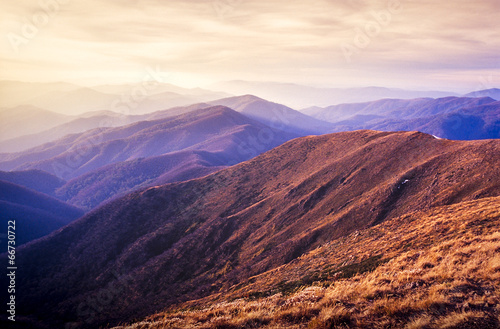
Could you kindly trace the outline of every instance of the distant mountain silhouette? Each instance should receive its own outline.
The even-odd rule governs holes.
[[[490,88],[492,89],[488,89],[476,91],[463,95],[466,97],[489,97],[494,99],[498,101],[500,101],[500,89],[496,88]]]
[[[327,242],[411,212],[500,195],[500,140],[466,142],[443,140],[417,132],[397,132],[356,131],[295,139],[253,159],[202,178],[144,189],[107,203],[57,232],[18,250],[18,284],[23,293],[19,295],[18,316],[33,316],[48,325],[57,327],[66,322],[73,326],[92,327],[126,322],[164,309],[170,305],[224,291],[254,276],[292,261]],[[96,296],[108,296],[99,302]]]
[[[85,213],[80,209],[69,205],[61,201],[36,191],[6,181],[0,180],[0,216],[2,223],[2,228],[0,228],[0,234],[4,235],[7,231],[8,221],[15,220],[16,247],[20,245],[40,237],[44,236],[76,219]],[[5,252],[8,244],[4,243],[1,247],[1,252]]]
[[[73,119],[73,117],[50,111],[38,107],[27,105],[10,108],[0,108],[0,141],[3,141],[29,134],[37,133],[69,121]],[[0,151],[4,151],[1,148]]]
[[[53,91],[31,99],[28,104],[33,104],[61,113],[69,113],[73,115],[78,115],[85,112],[108,110],[110,106],[118,97],[117,95],[100,92],[88,87],[81,87],[76,89],[68,91]]]
[[[148,91],[137,101],[131,100],[131,94],[135,91],[134,86],[120,86],[121,94],[106,93],[90,88],[81,88],[67,92],[55,92],[49,93],[32,100],[33,104],[40,104],[40,106],[59,112],[69,112],[75,115],[91,111],[112,110],[119,111],[123,114],[130,115],[136,115],[145,114],[177,106],[184,106],[196,103],[213,100],[228,94],[222,93],[209,92],[187,95],[182,94],[175,92],[167,91],[159,92],[161,86]]]
[[[368,102],[386,98],[410,99],[428,97],[434,98],[452,96],[459,96],[456,93],[443,91],[416,91],[391,88],[377,87],[373,86],[369,87],[347,88],[321,88],[289,83],[263,82],[257,82],[236,80],[217,83],[209,87],[215,90],[222,90],[237,95],[248,94],[252,94],[262,98],[290,106],[295,109],[301,109],[313,106],[325,106],[348,103]]]
[[[64,92],[69,92],[81,88],[81,87],[70,83],[62,82],[45,83],[29,82],[6,80],[2,80],[0,83],[0,107],[16,107],[22,105],[37,105],[30,102],[31,99],[36,98],[55,91]]]
[[[483,98],[461,97],[447,97],[438,99],[428,98],[423,98],[404,100],[406,99],[384,99],[371,102],[343,104],[320,108],[316,107],[305,109],[302,112],[318,119],[334,123],[351,118],[355,116],[375,116],[383,118],[389,118],[401,120],[412,119],[433,116],[431,115],[446,114],[464,108],[468,108],[495,102],[495,100],[487,97]]]
[[[99,112],[91,112],[87,114],[79,116],[72,120],[35,134],[28,134],[15,138],[0,142],[0,153],[6,153],[21,152],[28,149],[54,141],[67,135],[80,133],[97,128],[112,127],[120,126],[147,119],[143,116],[123,115],[107,111],[101,111]]]
[[[169,84],[153,81],[146,87],[142,84],[101,85],[90,87],[84,87],[68,83],[31,83],[16,81],[0,81],[0,107],[36,106],[56,112],[74,115],[79,115],[86,112],[108,110],[127,115],[145,114],[177,106],[182,106],[209,101],[230,96],[231,94],[198,88],[184,88]]]
[[[210,107],[210,105],[205,103],[196,103],[198,104],[180,107],[176,107],[147,114],[139,115],[129,115],[107,111],[99,111],[89,112],[76,116],[72,120],[35,134],[28,134],[16,138],[0,141],[0,153],[13,153],[20,152],[51,142],[55,141],[68,135],[72,135],[94,129],[99,128],[116,127],[146,120],[157,120],[187,113],[192,111]]]
[[[439,99],[389,100],[381,100],[367,103],[345,104],[323,108],[309,108],[303,112],[317,118],[334,123],[336,131],[350,131],[360,129],[371,129],[387,131],[420,131],[444,138],[462,140],[500,138],[500,103],[489,97],[474,98],[470,97],[448,97]]]
[[[15,81],[0,81],[0,153],[13,152],[19,152],[60,138],[67,134],[72,134],[99,127],[117,126],[147,119],[147,114],[177,106],[184,106],[230,96],[230,94],[197,88],[190,89],[157,82],[144,92],[142,85],[105,85],[89,88],[67,83],[31,83]],[[137,91],[141,87],[141,97],[130,98]],[[138,115],[145,116],[140,119]],[[88,112],[93,112],[87,117]]]
[[[332,132],[332,125],[327,122],[322,121],[303,114],[300,112],[280,104],[270,102],[252,95],[243,95],[214,101],[210,104],[227,106],[234,110],[243,114],[248,117],[258,121],[271,127],[302,135],[317,134],[322,134]]]

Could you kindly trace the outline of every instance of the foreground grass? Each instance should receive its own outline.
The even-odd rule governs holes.
[[[189,328],[433,328],[500,328],[500,198],[489,198],[407,215],[377,226],[328,243],[291,263],[253,279],[247,283],[214,297],[184,305],[184,309],[180,308],[152,316],[141,322],[116,328],[129,329]],[[185,306],[197,306],[186,310]]]

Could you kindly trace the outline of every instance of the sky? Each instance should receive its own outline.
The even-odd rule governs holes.
[[[137,82],[144,78],[151,69],[161,72],[166,81],[186,87],[206,86],[219,81],[235,80],[284,82],[327,87],[383,86],[420,90],[468,91],[500,87],[500,0],[458,0],[452,1],[418,0],[258,0],[85,0],[20,0],[0,2],[1,33],[0,58],[0,80],[39,81],[65,81],[86,84]]]

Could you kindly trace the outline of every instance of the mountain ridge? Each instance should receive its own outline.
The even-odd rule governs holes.
[[[56,190],[55,195],[60,199],[64,200],[70,204],[87,209],[91,209],[105,202],[145,186],[152,186],[163,185],[167,183],[187,180],[204,176],[221,169],[227,167],[228,160],[219,155],[204,151],[179,151],[153,157],[136,159],[105,166],[77,177],[67,182]]]
[[[224,151],[232,155],[234,159],[227,159],[229,165],[256,155],[291,138],[292,135],[263,125],[236,112],[226,107],[216,106],[190,112],[180,115],[152,121],[142,121],[121,127],[96,129],[79,134],[69,135],[55,142],[49,143],[27,151],[13,154],[4,154],[0,166],[4,170],[13,170],[40,169],[56,175],[62,178],[73,178],[108,164],[130,160],[141,157],[147,157],[160,155],[184,149],[189,150],[202,149],[216,153]],[[74,168],[70,163],[75,162],[79,165]]]
[[[443,138],[458,140],[492,139],[500,137],[500,103],[489,97],[470,98],[447,97],[438,99],[424,99],[402,100],[397,99],[379,100],[374,102],[351,104],[345,104],[323,108],[311,108],[304,111],[315,117],[331,122],[334,126],[334,131],[348,131],[360,129],[370,129],[386,131],[398,131],[402,130],[409,131],[417,130]]]
[[[284,105],[268,101],[256,96],[247,94],[248,95],[238,96],[217,100],[209,103],[216,105],[221,105],[229,107],[243,114],[268,126],[304,136],[311,134],[320,134],[332,132],[332,126],[328,123],[305,115]]]
[[[337,88],[321,87],[314,87],[289,83],[248,81],[236,80],[235,81],[221,82],[209,86],[213,89],[225,90],[235,95],[248,94],[248,93],[298,109],[314,106],[328,106],[334,104],[350,103],[364,101],[373,101],[385,98],[401,98],[410,99],[422,97],[434,97],[459,96],[459,94],[453,92],[439,91],[416,91],[393,88],[379,87],[374,86],[368,87]]]

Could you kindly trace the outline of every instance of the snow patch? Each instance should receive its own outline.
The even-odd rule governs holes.
[[[400,189],[402,186],[403,185],[409,182],[411,180],[405,179],[404,181],[399,184],[397,188]]]

